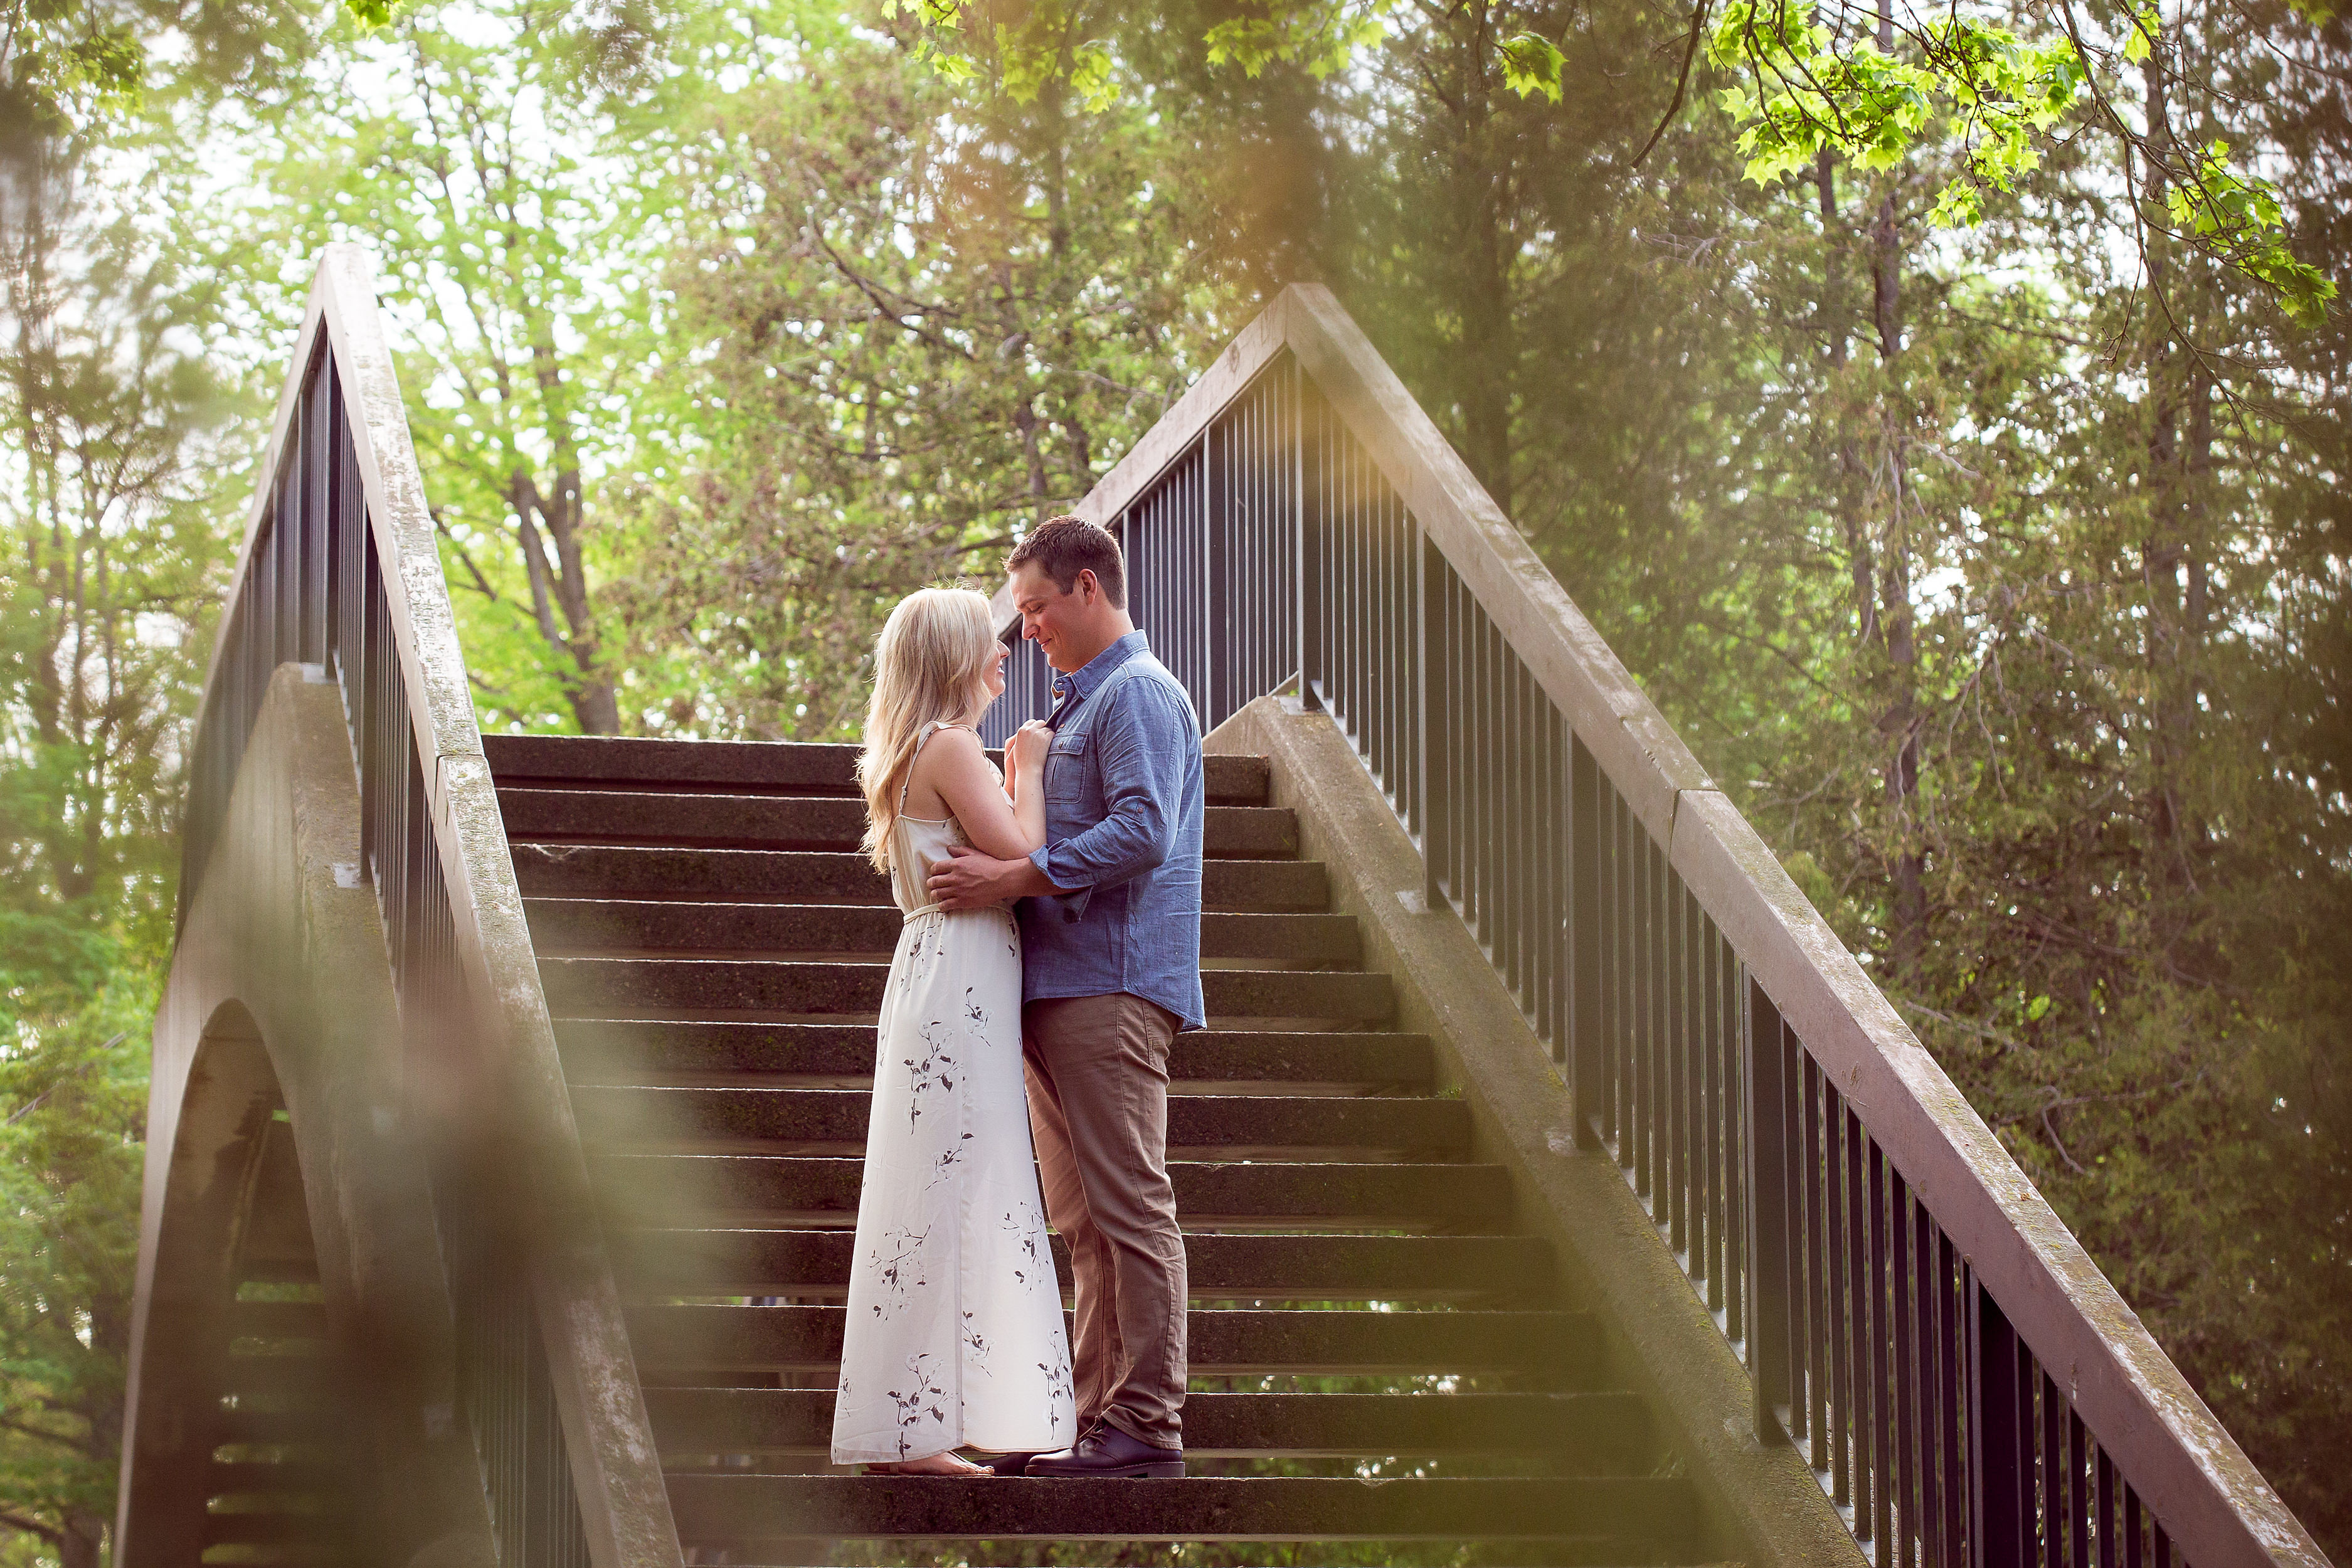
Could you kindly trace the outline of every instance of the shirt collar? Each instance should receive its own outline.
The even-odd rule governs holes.
[[[1131,658],[1150,651],[1146,633],[1139,628],[1120,637],[1075,674],[1054,673],[1053,690],[1056,704],[1070,700],[1082,700],[1090,696],[1113,673]]]

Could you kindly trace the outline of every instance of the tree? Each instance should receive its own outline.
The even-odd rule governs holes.
[[[192,170],[158,156],[136,194],[94,189],[80,160],[53,148],[40,179],[18,184],[0,284],[0,504],[10,560],[0,618],[0,1522],[67,1568],[95,1568],[112,1517],[132,1265],[136,1251],[148,1026],[170,946],[182,740],[201,681],[200,651],[229,552],[225,533],[247,468],[213,445],[239,404],[236,366],[206,363],[222,301],[199,234],[171,220],[187,203]]]
[[[542,724],[554,715],[579,732],[615,734],[622,728],[602,584],[620,571],[603,517],[615,455],[628,450],[637,378],[662,349],[642,284],[652,265],[640,247],[648,210],[625,158],[625,131],[583,86],[571,7],[540,0],[446,16],[410,16],[337,55],[315,111],[268,133],[284,146],[272,169],[289,295],[307,285],[309,260],[331,239],[359,239],[379,258],[386,304],[405,334],[411,420],[467,631],[470,667],[492,721]],[[372,95],[362,70],[391,86]]]
[[[910,59],[906,38],[812,16],[783,33],[793,70],[708,100],[676,145],[671,180],[683,240],[665,280],[676,335],[706,349],[667,358],[654,385],[667,421],[636,452],[633,510],[648,552],[625,591],[636,675],[661,694],[641,705],[649,727],[810,739],[852,734],[864,701],[857,672],[883,615],[909,588],[969,574],[989,583],[1020,528],[1066,509],[1167,405],[1234,325],[1247,262],[1195,247],[1185,188],[1194,153],[1174,105],[1153,101],[1091,116],[1054,83],[1027,106],[998,100],[968,116],[951,90]]]

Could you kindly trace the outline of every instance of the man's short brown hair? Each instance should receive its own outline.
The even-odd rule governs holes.
[[[1007,574],[1033,563],[1049,576],[1063,593],[1072,592],[1080,571],[1091,571],[1114,609],[1126,609],[1126,587],[1122,550],[1117,538],[1101,527],[1071,514],[1051,519],[1030,531],[1005,561]]]

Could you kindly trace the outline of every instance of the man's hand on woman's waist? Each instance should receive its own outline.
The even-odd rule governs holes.
[[[1066,890],[1055,888],[1030,859],[998,860],[970,846],[950,846],[950,858],[933,863],[927,881],[931,899],[949,912],[984,908],[1023,897],[1053,894]]]

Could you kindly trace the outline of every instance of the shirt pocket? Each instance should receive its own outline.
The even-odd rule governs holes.
[[[1090,773],[1086,755],[1089,738],[1088,732],[1082,731],[1056,732],[1050,745],[1044,775],[1045,796],[1050,802],[1066,805],[1082,805],[1089,795]]]

